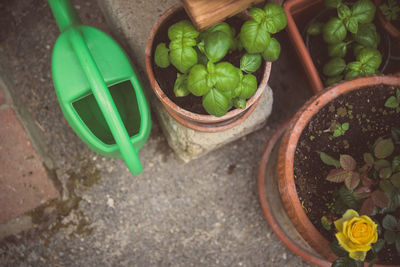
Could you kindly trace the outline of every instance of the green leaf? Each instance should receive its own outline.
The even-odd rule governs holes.
[[[193,66],[189,73],[187,81],[187,85],[190,92],[196,96],[201,96],[206,94],[209,92],[210,88],[207,84],[207,79],[208,73],[206,69],[203,65],[198,64],[198,65]]]
[[[264,8],[265,14],[265,19],[264,23],[267,31],[273,34],[278,32],[285,28],[287,24],[287,20],[285,11],[284,10],[280,5],[273,3],[267,3]]]
[[[356,162],[354,158],[349,155],[343,154],[344,155],[340,155],[340,159],[339,159],[341,167],[345,170],[347,171],[351,171],[355,170],[356,166]]]
[[[335,240],[330,243],[329,242],[329,246],[332,252],[339,257],[344,257],[348,255],[348,252],[342,248],[339,244],[337,240]]]
[[[184,73],[189,70],[192,66],[196,64],[198,59],[197,57],[197,53],[195,49],[191,47],[181,47],[181,48],[170,50],[170,61],[180,72]]]
[[[157,66],[161,67],[162,68],[167,68],[170,64],[169,57],[168,52],[169,54],[169,49],[167,48],[165,43],[159,43],[161,44],[157,45],[155,52],[154,60]]]
[[[395,243],[396,239],[396,233],[392,231],[388,230],[384,232],[384,239],[388,244],[392,244]]]
[[[221,31],[225,33],[233,39],[235,34],[234,33],[234,29],[231,28],[228,23],[224,22],[221,22],[209,28],[205,31],[205,34],[212,33],[212,32]]]
[[[187,74],[183,74],[177,73],[177,78],[174,85],[174,93],[176,97],[182,97],[187,96],[190,92],[187,87]]]
[[[331,230],[331,226],[332,222],[328,221],[328,219],[324,216],[322,216],[321,219],[321,223],[324,229],[327,229],[325,230],[329,231]]]
[[[219,117],[225,115],[227,112],[229,108],[229,99],[221,92],[214,88],[212,88],[207,94],[203,96],[202,102],[203,106],[208,113],[215,116]]]
[[[365,48],[365,47],[359,44],[355,44],[353,49],[353,53],[356,58],[358,58],[359,54],[361,51],[361,50]]]
[[[260,53],[264,51],[268,46],[271,38],[268,32],[266,32],[263,26],[255,21],[246,21],[241,28],[240,36],[240,40],[243,46],[248,53]]]
[[[279,57],[281,49],[280,43],[274,38],[271,38],[271,39],[268,46],[267,47],[262,53],[264,60],[272,62],[277,60]]]
[[[344,20],[344,24],[347,30],[354,34],[356,34],[358,30],[358,21],[357,19],[353,17],[349,17]]]
[[[246,105],[247,104],[246,99],[240,98],[234,98],[233,100],[233,104],[236,108],[245,109]]]
[[[370,0],[357,0],[352,7],[352,16],[356,18],[360,23],[367,23],[372,22],[375,16],[376,7],[375,7],[374,3]]]
[[[380,41],[380,38],[378,33],[377,33],[375,25],[372,23],[368,23],[364,24],[359,24],[357,33],[353,35],[354,40],[360,44],[367,48],[372,48],[376,49],[377,48]]]
[[[332,59],[325,64],[323,68],[323,73],[326,75],[331,77],[340,75],[344,70],[346,67],[346,63],[343,58],[342,58],[337,57]]]
[[[370,67],[374,70],[378,69],[382,61],[382,57],[379,51],[375,49],[369,48],[363,48],[358,54],[356,58],[357,60],[363,64],[363,65],[361,68],[364,66],[366,66]]]
[[[327,86],[329,86],[338,82],[342,80],[343,79],[343,75],[336,75],[338,76],[329,77],[326,79],[325,84]]]
[[[332,267],[358,267],[359,265],[356,261],[352,259],[347,256],[345,257],[340,257],[333,262],[331,266]]]
[[[342,3],[342,0],[324,0],[324,4],[327,8],[332,9],[336,9],[339,5],[340,4]]]
[[[258,23],[262,23],[266,16],[265,12],[263,12],[265,11],[259,8],[250,8],[249,11],[250,14],[254,20]]]
[[[337,8],[337,11],[339,19],[343,20],[351,16],[352,15],[352,11],[351,10],[348,6],[344,4],[340,4]]]
[[[192,38],[197,38],[199,35],[199,33],[195,28],[192,23],[188,20],[183,20],[172,25],[168,30],[168,36],[171,41],[177,39],[181,39],[185,37]]]
[[[392,174],[392,170],[391,167],[386,167],[388,168],[384,168],[379,171],[379,177],[382,179],[386,179],[390,178]]]
[[[240,61],[240,69],[245,72],[248,73],[256,72],[261,65],[262,59],[260,54],[251,54],[247,53],[243,55]]]
[[[233,41],[231,37],[227,34],[224,32],[220,31],[217,31],[207,34],[204,40],[204,51],[206,55],[211,61],[216,62],[224,58],[228,51]]]
[[[220,62],[222,63],[218,63],[215,67],[216,81],[215,87],[218,89],[222,91],[230,91],[235,89],[238,85],[240,80],[240,76],[237,68],[231,64],[227,62]]]
[[[394,145],[392,139],[388,138],[389,139],[384,139],[378,142],[375,147],[374,149],[374,153],[375,157],[379,159],[383,159],[389,156],[393,153],[394,149]]]
[[[345,77],[345,79],[348,79],[357,77],[361,75],[361,72],[356,70],[348,70],[350,71],[346,72]]]
[[[251,74],[247,74],[243,76],[243,78],[240,83],[241,88],[241,92],[239,96],[240,98],[247,99],[253,96],[254,94],[257,90],[257,81],[255,76]]]
[[[341,58],[345,57],[345,56],[347,52],[347,43],[343,42],[338,42],[340,43],[332,44],[328,45],[328,55],[331,57],[337,57]]]
[[[394,96],[390,96],[386,101],[384,105],[386,107],[391,108],[395,108],[399,107],[399,103],[396,97]]]
[[[319,152],[320,158],[324,163],[328,165],[333,166],[338,169],[340,168],[340,162],[329,155],[323,152]]]
[[[374,249],[375,253],[377,253],[382,250],[385,244],[385,240],[383,239],[378,239],[376,243],[372,244],[372,248]]]
[[[347,131],[349,128],[349,124],[350,123],[346,122],[342,124],[341,127],[343,131]]]
[[[384,229],[388,230],[395,231],[399,230],[399,226],[400,226],[396,218],[393,216],[389,214],[383,218],[382,225]]]
[[[324,24],[321,22],[317,22],[312,24],[308,27],[307,32],[307,34],[313,36],[314,36],[318,35],[322,33],[322,31]]]
[[[391,194],[392,193],[394,189],[392,183],[390,181],[386,180],[381,180],[379,183],[379,188],[383,191],[388,194]]]
[[[364,162],[370,165],[373,165],[374,163],[374,158],[372,154],[370,153],[364,153],[363,156]]]
[[[332,18],[324,25],[323,30],[323,39],[329,44],[333,44],[338,43],[342,41],[346,38],[347,32],[346,28],[342,21],[340,19],[336,18]]]
[[[400,172],[398,172],[396,173],[390,177],[390,180],[393,185],[399,189],[400,189]]]

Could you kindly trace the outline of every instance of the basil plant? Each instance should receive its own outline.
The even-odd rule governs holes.
[[[269,2],[263,9],[253,7],[249,11],[252,19],[245,22],[241,27],[240,31],[237,35],[235,29],[226,22],[222,22],[202,32],[198,32],[190,21],[184,20],[173,24],[168,30],[169,43],[160,43],[156,48],[154,58],[156,65],[164,69],[172,65],[178,71],[174,86],[174,93],[176,97],[184,97],[190,94],[201,97],[204,109],[210,114],[216,116],[224,116],[232,107],[245,108],[247,99],[253,96],[258,87],[256,77],[252,74],[260,68],[263,60],[274,61],[278,59],[281,50],[279,42],[270,36],[284,29],[287,23],[285,13],[281,6]],[[240,53],[245,50],[240,60],[240,66],[235,66],[223,59],[230,53]]]
[[[373,74],[378,73],[378,69],[382,61],[382,55],[377,49],[380,42],[380,37],[373,22],[375,16],[376,10],[374,3],[370,0],[358,0],[351,6],[342,3],[342,0],[324,0],[325,6],[330,9],[336,9],[337,16],[332,17],[325,23],[319,22],[312,24],[307,30],[307,34],[315,36],[321,34],[323,39],[327,45],[327,53],[331,59],[323,66],[323,73],[326,77],[325,84],[330,85],[344,79]],[[344,60],[350,58],[355,60],[348,62]]]

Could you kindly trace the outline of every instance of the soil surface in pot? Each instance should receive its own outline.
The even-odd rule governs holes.
[[[153,71],[156,79],[160,87],[167,96],[172,101],[177,105],[186,110],[199,114],[208,115],[202,105],[202,97],[197,97],[191,94],[185,97],[176,97],[173,91],[174,85],[176,79],[177,71],[175,67],[171,65],[167,68],[161,68],[154,64],[153,65]],[[155,36],[151,60],[154,63],[153,57],[156,46],[162,42],[169,44],[168,33],[168,28],[175,23],[185,19],[190,20],[183,8],[170,17],[159,27],[159,28]],[[241,58],[245,53],[244,49],[240,52],[236,52],[229,53],[220,61],[227,61],[239,68]],[[225,20],[227,23],[235,28],[237,35],[240,31],[240,28],[244,21],[237,16]],[[265,66],[265,62],[264,60],[260,68],[252,75],[256,76],[259,85],[263,76]]]
[[[369,152],[378,137],[390,137],[392,127],[400,127],[400,113],[396,113],[394,109],[384,107],[385,102],[389,96],[395,95],[397,87],[380,85],[373,87],[366,87],[341,96],[325,106],[312,118],[301,134],[295,154],[294,163],[294,175],[297,192],[301,203],[309,219],[320,232],[330,241],[335,240],[335,230],[333,224],[331,231],[327,231],[321,224],[321,216],[328,216],[332,221],[339,219],[342,215],[334,215],[329,207],[332,203],[333,195],[344,183],[337,184],[324,180],[331,169],[335,168],[322,163],[318,151],[324,152],[338,160],[341,154],[347,154],[355,158],[358,167],[363,163],[363,154]],[[381,263],[386,263],[396,264],[400,263],[400,257],[397,253],[394,245],[385,245],[385,248],[378,255]],[[343,136],[333,137],[333,133],[330,129],[332,123],[344,123],[349,122],[349,128]],[[394,216],[400,219],[400,209],[398,208]]]

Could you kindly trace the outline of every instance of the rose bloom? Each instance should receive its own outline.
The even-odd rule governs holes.
[[[371,244],[376,242],[378,238],[377,229],[377,225],[369,217],[364,215],[360,216],[355,210],[349,209],[343,214],[342,218],[335,221],[334,223],[337,230],[336,237],[340,245],[344,249],[349,252],[349,257],[356,260],[360,261],[364,261],[367,253],[371,248]]]

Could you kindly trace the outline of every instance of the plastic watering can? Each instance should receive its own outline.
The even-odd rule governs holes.
[[[69,0],[48,0],[61,33],[54,46],[52,57],[52,73],[54,85],[61,108],[65,117],[78,136],[94,151],[105,156],[114,157],[122,157],[132,174],[140,174],[143,170],[137,153],[143,146],[148,138],[151,126],[149,107],[141,86],[127,56],[115,41],[101,31],[92,27],[82,25],[80,20]]]

